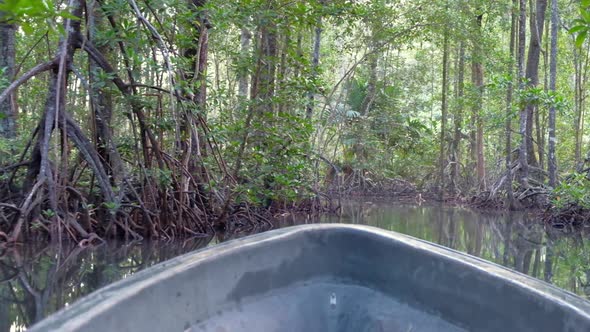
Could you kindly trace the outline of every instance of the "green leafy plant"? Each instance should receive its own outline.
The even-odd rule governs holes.
[[[114,215],[120,207],[120,204],[116,202],[105,202],[101,204],[108,209],[110,214]]]
[[[52,218],[57,215],[56,214],[55,211],[54,211],[50,209],[47,209],[42,211],[43,216],[48,219]]]
[[[578,205],[583,208],[590,209],[590,179],[584,174],[576,173],[571,175],[567,181],[563,181],[560,185],[555,188],[552,194],[551,202],[554,207],[560,209],[565,207],[570,204]]]
[[[576,34],[575,43],[577,47],[581,47],[587,38],[588,34],[590,30],[590,0],[581,0],[580,5],[580,18],[574,20],[574,26],[568,30],[570,34]]]
[[[30,34],[34,32],[34,26],[32,23],[40,20],[45,22],[50,27],[54,29],[61,29],[61,25],[56,25],[54,21],[55,18],[67,19],[77,19],[76,17],[72,16],[67,9],[61,10],[60,6],[56,6],[52,0],[5,0],[0,3],[0,11],[3,15],[3,19],[9,21],[18,23],[26,33]]]

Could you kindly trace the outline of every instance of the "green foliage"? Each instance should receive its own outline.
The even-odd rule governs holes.
[[[2,91],[8,87],[10,83],[9,79],[6,76],[6,69],[8,68],[4,68],[0,67],[0,91]]]
[[[569,33],[576,35],[575,41],[575,45],[581,48],[587,38],[590,28],[590,1],[586,0],[580,0],[579,11],[580,17],[573,21],[574,26],[569,29]]]
[[[520,109],[526,105],[534,105],[546,109],[553,107],[558,111],[563,112],[568,109],[571,109],[571,103],[563,95],[558,92],[546,91],[540,87],[530,87],[521,90],[517,90],[517,99],[520,105]]]
[[[96,69],[89,73],[88,55],[77,49],[68,80],[66,108],[96,148],[108,151],[114,145],[135,188],[155,186],[166,194],[182,192],[176,186],[187,173],[215,199],[232,198],[259,205],[301,199],[318,189],[329,166],[314,159],[320,156],[340,166],[351,166],[355,171],[368,170],[374,177],[400,177],[418,183],[433,184],[440,145],[448,162],[457,139],[461,177],[473,178],[474,164],[471,141],[477,115],[483,119],[486,168],[491,182],[498,171],[496,162],[504,157],[503,140],[506,117],[514,120],[512,131],[517,131],[516,114],[526,105],[535,105],[542,129],[546,128],[546,110],[552,106],[559,110],[558,124],[560,171],[572,170],[573,136],[570,125],[576,116],[572,106],[572,41],[560,38],[559,93],[547,93],[544,85],[519,91],[514,60],[508,48],[511,1],[383,1],[264,0],[210,1],[197,11],[182,0],[138,2],[139,9],[163,39],[159,40],[140,22],[125,0],[94,1],[96,25],[91,41],[115,70],[115,74]],[[34,0],[5,0],[0,6],[5,16],[31,32],[17,35],[17,57],[20,75],[55,55],[62,35],[46,25],[59,26],[69,14],[63,4]],[[23,141],[30,138],[45,108],[48,76],[45,72],[19,88],[18,140],[0,141],[1,162],[15,163],[24,149]],[[83,165],[72,174],[82,192],[100,195],[91,171],[76,150],[60,160],[60,143],[56,134],[51,138],[50,158],[55,167]],[[88,107],[90,95],[109,99],[113,142],[109,146],[98,139],[94,120],[98,110]],[[588,1],[581,1],[582,10],[578,13],[577,3],[564,6],[563,22],[567,25],[576,17],[572,33],[585,40],[590,20]],[[206,80],[194,78],[197,47],[203,14],[207,17],[209,54]],[[442,119],[441,102],[443,43],[445,36],[449,42],[448,118]],[[483,63],[485,85],[481,91],[470,82],[475,61]],[[316,28],[322,28],[319,68],[313,68],[312,58]],[[277,38],[273,56],[264,56],[262,45],[265,30]],[[127,84],[131,95],[122,94],[111,82],[115,76]],[[203,105],[191,98],[206,84],[206,101]],[[272,94],[255,91],[252,84],[272,85]],[[513,105],[506,105],[506,90],[514,87]],[[447,136],[439,143],[442,120],[447,123]],[[249,90],[238,96],[238,85],[247,81]],[[183,157],[190,139],[192,149],[188,164]],[[170,69],[163,59],[164,47],[170,52]],[[250,46],[241,46],[241,35],[250,36]],[[272,78],[257,74],[272,67]],[[460,59],[463,63],[463,84],[459,84]],[[147,201],[166,201],[146,194]],[[312,119],[307,119],[307,106],[312,106]],[[474,19],[481,15],[483,21],[480,29]],[[82,34],[90,36],[86,24],[82,24]],[[131,105],[142,111],[142,122]],[[513,148],[521,137],[513,134]],[[0,81],[0,90],[9,83]],[[542,131],[539,143],[547,138]],[[206,176],[199,178],[203,166]]]
[[[570,205],[576,205],[586,209],[590,209],[590,180],[586,174],[575,173],[569,176],[567,180],[562,182],[553,190],[551,200],[553,206],[558,209],[561,209]]]
[[[115,215],[120,207],[120,203],[114,202],[103,202],[103,204],[102,205],[108,210],[111,215]]]
[[[47,209],[42,211],[43,216],[48,219],[52,218],[57,215],[56,214],[55,211],[54,211],[50,209]]]
[[[17,163],[19,161],[20,155],[15,152],[20,151],[24,148],[25,141],[23,137],[11,138],[6,138],[0,137],[0,169],[5,166]],[[4,176],[9,175],[0,173],[0,180]],[[0,115],[0,121],[2,118],[0,113]]]
[[[3,19],[11,22],[15,22],[20,24],[24,31],[30,34],[34,32],[34,22],[43,22],[53,28],[59,27],[53,23],[56,18],[69,19],[77,19],[70,14],[68,10],[61,10],[50,0],[3,0],[0,4],[0,13],[2,11]]]
[[[276,115],[266,114],[252,124],[249,142],[251,147],[246,151],[243,157],[243,170],[241,174],[241,183],[235,191],[239,194],[236,201],[241,202],[245,201],[255,205],[267,205],[273,202],[291,202],[308,197],[311,186],[311,160],[308,154],[308,144],[306,138],[310,135],[312,128],[309,123],[297,116],[286,113],[280,113]],[[226,155],[232,159],[237,157],[241,144],[241,137],[243,122],[221,123],[212,126],[212,133],[220,144],[224,146]]]

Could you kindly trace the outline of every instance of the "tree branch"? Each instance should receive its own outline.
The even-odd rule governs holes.
[[[57,63],[57,58],[50,61],[36,66],[11,83],[0,95],[0,103],[4,102],[12,92],[31,78],[41,73],[49,70],[55,67]]]

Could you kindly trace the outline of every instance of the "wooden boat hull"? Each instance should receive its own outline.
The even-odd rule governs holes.
[[[32,327],[30,331],[408,331],[590,331],[590,304],[579,297],[545,283],[486,261],[408,236],[364,226],[340,225],[305,225],[273,231],[229,242],[184,255],[152,267],[133,276],[97,291]]]

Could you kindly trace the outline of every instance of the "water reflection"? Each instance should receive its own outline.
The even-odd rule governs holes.
[[[500,264],[571,291],[587,299],[590,297],[590,245],[586,231],[569,233],[546,226],[538,222],[539,216],[523,213],[483,213],[464,208],[433,206],[400,205],[383,202],[352,202],[343,206],[340,216],[319,218],[323,222],[337,222],[369,225],[406,234],[429,241]],[[281,221],[288,226],[297,222],[296,217],[291,217]],[[318,222],[310,218],[307,222]]]
[[[66,306],[81,297],[97,289],[120,279],[125,278],[138,271],[157,263],[207,245],[210,239],[195,239],[178,243],[161,243],[157,242],[122,244],[112,243],[93,248],[47,246],[42,244],[0,250],[0,331],[21,331],[46,316]]]
[[[316,218],[296,216],[288,216],[281,219],[276,227],[285,227],[303,223],[338,222],[369,225],[406,234],[427,240],[501,264],[543,280],[551,282],[586,298],[590,295],[590,244],[584,233],[565,234],[561,231],[549,229],[535,221],[535,217],[527,214],[492,214],[478,213],[468,209],[434,206],[418,206],[394,204],[387,202],[351,202],[342,206],[342,214],[335,216]],[[40,244],[0,250],[0,331],[21,331],[35,322],[97,289],[154,264],[205,246],[209,243],[221,242],[261,231],[256,229],[246,231],[242,229],[219,235],[212,241],[208,239],[196,239],[175,243],[154,242],[123,244],[110,243],[95,248],[63,247],[49,246]]]

